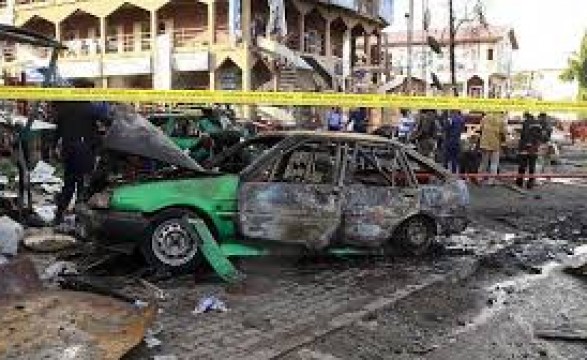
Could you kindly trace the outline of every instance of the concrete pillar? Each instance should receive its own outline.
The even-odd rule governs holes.
[[[365,34],[364,38],[364,42],[366,61],[365,65],[369,66],[372,64],[371,53],[371,34]]]
[[[107,37],[106,30],[106,17],[99,17],[100,35],[100,55],[101,71],[102,87],[107,89],[108,85],[107,78],[104,71],[104,66],[106,50],[106,35]]]
[[[62,41],[61,32],[61,22],[57,22],[56,24],[55,22],[55,39],[58,41]]]
[[[140,52],[142,47],[141,44],[142,40],[141,35],[142,27],[140,22],[135,22],[133,25],[133,33],[134,51],[136,52]]]
[[[242,65],[242,91],[251,91],[251,78],[252,58],[250,49],[251,41],[251,31],[250,31],[252,23],[251,12],[251,0],[241,0],[241,21],[244,50],[244,57]],[[248,105],[243,106],[243,115],[245,119],[250,120],[253,118],[254,109]]]
[[[300,10],[299,25],[298,24],[299,31],[300,51],[305,53],[305,14],[301,11]]]
[[[154,68],[157,61],[156,41],[157,37],[158,29],[158,15],[156,10],[152,10],[154,11],[150,11],[150,44],[151,42],[150,49],[152,61],[151,59],[151,65],[152,87],[155,88],[156,79],[155,78],[155,74]]]
[[[213,91],[216,90],[216,73],[214,65],[211,63],[210,69],[209,72],[209,90]]]
[[[345,79],[343,89],[345,92],[350,89],[347,89],[347,83],[346,79],[351,75],[352,61],[352,46],[351,41],[352,43],[351,29],[348,27],[344,33],[343,42],[343,79]]]
[[[332,45],[331,30],[332,20],[327,18],[326,22],[326,26],[325,37],[326,37],[325,42],[326,50],[325,55],[329,60],[332,56]]]
[[[216,2],[215,0],[211,0],[208,4],[208,21],[207,19],[208,26],[208,30],[209,44],[211,45],[215,43],[215,38],[216,38],[215,34],[216,26]]]

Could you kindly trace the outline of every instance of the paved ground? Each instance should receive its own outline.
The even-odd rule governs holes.
[[[143,344],[126,356],[125,360],[150,359],[158,355],[172,355],[179,359],[281,359],[285,360],[390,359],[586,359],[586,342],[569,343],[540,340],[533,333],[539,327],[571,326],[587,330],[587,282],[562,273],[561,265],[542,268],[547,264],[582,260],[574,249],[587,244],[587,198],[584,184],[548,183],[529,193],[517,191],[502,186],[484,187],[471,186],[473,224],[463,235],[440,239],[435,253],[422,259],[369,257],[342,259],[303,259],[281,258],[249,259],[238,264],[248,275],[248,282],[240,288],[228,288],[208,272],[156,282],[157,286],[165,290],[169,298],[159,301],[161,311],[153,330],[161,344],[151,348]],[[225,302],[229,309],[226,313],[191,314],[201,299],[212,294]],[[151,294],[125,277],[113,276],[102,280],[138,298],[146,298]],[[52,261],[52,256],[35,256],[40,270]],[[562,171],[577,171],[569,161]]]
[[[241,289],[227,289],[212,278],[189,277],[157,283],[170,294],[169,300],[161,303],[162,310],[157,326],[161,330],[156,336],[163,344],[150,350],[144,345],[128,355],[126,359],[146,359],[156,355],[174,355],[181,359],[396,359],[546,358],[585,359],[585,344],[552,344],[534,338],[533,330],[538,320],[553,326],[568,318],[586,320],[587,298],[584,282],[554,270],[546,275],[536,275],[542,265],[552,260],[568,261],[572,249],[584,243],[587,236],[587,218],[583,215],[586,206],[583,186],[550,184],[524,195],[499,186],[472,188],[474,225],[465,235],[440,240],[449,246],[426,259],[389,258],[307,261],[302,263],[284,259],[250,260],[240,265],[249,275],[249,283]],[[226,313],[190,314],[200,299],[208,295],[216,295],[226,302],[230,310]]]

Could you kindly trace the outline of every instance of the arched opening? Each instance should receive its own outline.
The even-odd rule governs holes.
[[[50,50],[46,48],[31,46],[23,44],[16,44],[12,43],[5,46],[3,50],[5,59],[7,61],[11,61],[15,60],[22,61],[31,56],[37,58],[45,58],[49,56]],[[35,16],[22,25],[22,28],[54,38],[56,37],[56,28],[53,23],[43,18]]]
[[[300,31],[299,27],[300,23],[301,15],[300,11],[298,10],[293,1],[287,1],[285,7],[286,12],[287,32],[287,38],[286,42],[288,47],[292,49],[297,51],[301,50],[300,47]]]
[[[273,90],[271,86],[267,86],[267,85],[272,79],[272,74],[266,62],[260,59],[256,61],[256,62],[252,69],[251,87],[255,90],[259,90],[266,85],[268,89],[262,89],[264,90]]]
[[[339,17],[334,20],[331,24],[331,37],[332,55],[336,57],[343,58],[344,38],[344,34],[348,28],[345,22]]]
[[[220,42],[229,42],[229,4],[228,0],[219,0],[215,2],[216,9],[215,24],[215,41]]]
[[[268,34],[266,32],[269,19],[269,8],[268,1],[264,0],[252,0],[251,3],[252,28],[250,29],[252,38],[255,38],[259,36],[264,37]],[[245,29],[242,31],[246,31]]]
[[[61,28],[62,40],[69,49],[64,55],[67,56],[80,56],[95,55],[100,53],[100,27],[99,18],[80,10],[77,10],[62,21],[60,25]]]
[[[190,48],[197,44],[208,43],[208,6],[200,2],[188,2],[180,0],[172,0],[157,11],[157,15],[160,22],[173,29],[173,46],[181,48]]]
[[[138,52],[150,50],[151,37],[150,18],[150,13],[146,10],[131,4],[126,3],[106,17],[107,28],[106,33],[106,52],[111,53]],[[139,27],[135,26],[139,23]]]
[[[216,81],[220,90],[242,90],[242,71],[240,67],[231,59],[227,57],[216,70]]]
[[[470,97],[479,98],[483,97],[484,91],[484,81],[478,76],[476,75],[472,77],[467,81],[467,95]]]
[[[304,20],[305,27],[304,32],[304,52],[316,55],[320,55],[324,56],[326,54],[325,43],[326,24],[326,20],[317,9],[314,9],[306,14]]]
[[[352,66],[362,65],[366,63],[366,52],[364,47],[365,43],[365,36],[366,32],[364,28],[361,24],[357,24],[356,26],[351,29],[351,60]]]

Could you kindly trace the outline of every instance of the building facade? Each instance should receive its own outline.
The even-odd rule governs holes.
[[[457,29],[455,40],[455,54],[457,86],[459,95],[473,97],[507,97],[511,90],[510,83],[512,72],[512,62],[513,52],[518,49],[518,45],[514,30],[507,28],[488,26],[476,26]],[[451,79],[449,49],[449,31],[436,29],[425,32],[417,32],[413,33],[412,50],[412,77],[416,78],[416,83],[425,83],[426,93],[432,92],[431,73],[436,74],[444,90],[449,92],[451,88]],[[391,66],[394,75],[401,77],[407,75],[408,59],[408,51],[407,32],[388,33],[388,45],[387,50],[391,59]],[[435,54],[427,42],[429,35],[437,40],[441,49],[441,54]]]
[[[59,69],[63,77],[95,79],[97,86],[118,88],[265,90],[343,91],[351,88],[355,65],[380,66],[381,30],[390,20],[393,0],[107,0],[0,0],[3,22],[50,35],[64,42],[69,49],[61,55]],[[14,73],[43,61],[47,54],[41,50],[4,44],[2,55],[4,69]]]

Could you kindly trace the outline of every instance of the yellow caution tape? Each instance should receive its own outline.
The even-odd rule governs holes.
[[[303,92],[276,92],[181,90],[108,89],[50,88],[15,87],[0,87],[0,99],[11,100],[32,100],[55,101],[63,100],[78,101],[146,102],[159,103],[189,103],[193,104],[204,103],[295,106],[326,106],[382,108],[441,109],[456,109],[476,111],[530,111],[553,112],[587,112],[587,102],[551,101],[546,101],[523,99],[484,99],[470,98],[409,96],[381,94],[354,94]]]

